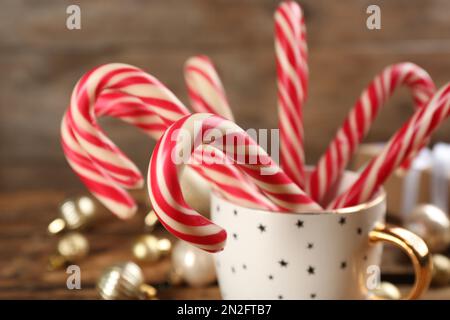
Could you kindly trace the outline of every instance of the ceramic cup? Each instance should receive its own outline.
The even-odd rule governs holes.
[[[382,242],[388,242],[401,248],[410,257],[414,267],[416,279],[414,287],[405,298],[417,298],[427,287],[430,281],[431,267],[430,255],[424,241],[414,234],[402,228],[385,225],[386,203],[385,193],[382,189],[370,202],[339,210],[332,210],[321,213],[277,213],[243,207],[225,200],[215,193],[211,198],[211,216],[213,221],[227,230],[228,240],[224,250],[215,255],[216,267],[221,294],[224,299],[365,299],[376,298],[369,292],[376,287],[379,276],[379,267],[382,254]],[[357,177],[351,173],[346,173],[334,193],[340,192]]]

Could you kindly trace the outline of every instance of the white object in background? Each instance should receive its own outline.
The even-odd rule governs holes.
[[[431,260],[425,243],[419,237],[404,229],[383,227],[386,210],[385,191],[381,191],[374,199],[368,202],[354,207],[317,213],[306,212],[300,213],[279,213],[243,207],[224,200],[213,192],[211,196],[211,216],[213,221],[227,230],[229,236],[224,250],[214,254],[220,290],[224,299],[367,299],[374,297],[372,291],[379,282],[379,267],[382,251],[381,241],[400,243],[414,262],[418,278],[414,289],[408,298],[417,298],[426,288],[429,282],[431,273]],[[357,175],[347,173],[344,177],[344,181],[334,193],[338,194],[356,179]],[[368,283],[376,285],[368,287]]]
[[[421,175],[423,170],[430,168],[432,161],[432,154],[430,150],[424,147],[419,153],[413,161],[410,168],[407,172],[403,180],[403,194],[401,208],[401,213],[403,221],[406,220],[409,215],[417,204],[418,202],[418,195],[421,181]]]
[[[450,176],[450,144],[439,143],[434,146],[432,153],[432,170],[431,193],[431,203],[435,205],[448,214],[449,203],[448,195],[449,193],[448,188]]]
[[[172,260],[174,271],[180,277],[189,285],[195,287],[199,287],[206,286],[212,283],[216,280],[216,272],[212,255],[209,253],[191,245],[183,240],[178,240],[174,246],[172,253]]]

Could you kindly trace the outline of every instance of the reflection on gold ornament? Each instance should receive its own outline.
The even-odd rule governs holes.
[[[143,235],[137,239],[133,245],[132,249],[134,257],[140,261],[152,263],[157,261],[168,254],[171,250],[172,246],[170,240],[166,239],[159,239],[152,235]]]
[[[156,299],[157,291],[154,287],[144,283],[144,277],[142,271],[138,265],[132,262],[123,262],[111,266],[106,269],[101,276],[97,284],[97,289],[101,297],[106,300],[119,300],[142,299]]]
[[[89,251],[89,243],[87,239],[80,233],[73,232],[65,235],[59,240],[57,247],[57,254],[53,255],[49,258],[49,269],[52,270],[60,268],[70,263],[78,262],[79,261],[87,256]]]
[[[151,232],[152,231],[154,230],[159,223],[159,222],[158,218],[156,214],[152,209],[146,216],[144,221],[146,229]]]
[[[429,204],[424,204],[416,207],[410,215],[406,224],[407,228],[418,235],[425,241],[431,252],[440,252],[446,249],[450,243],[450,222],[445,212],[436,206]]]
[[[84,196],[71,199],[69,199],[60,205],[59,209],[59,213],[60,217],[54,220],[49,224],[48,229],[49,234],[56,234],[61,232],[64,230],[73,230],[81,228],[87,225],[94,217],[98,209],[98,204],[93,200],[90,197]]]
[[[216,281],[216,273],[212,254],[205,252],[179,239],[174,246],[172,254],[172,261],[173,275],[182,278],[189,286],[199,287],[208,285]]]
[[[434,254],[432,257],[433,261],[433,265],[432,284],[436,286],[446,286],[450,284],[450,259],[443,255],[438,254]]]

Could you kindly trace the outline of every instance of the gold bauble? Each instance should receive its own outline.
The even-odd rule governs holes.
[[[410,215],[407,221],[406,226],[408,229],[415,233],[425,241],[431,252],[440,252],[446,249],[450,243],[450,222],[445,212],[438,207],[430,204],[423,204],[416,207]]]
[[[59,212],[60,217],[56,219],[49,224],[48,229],[49,233],[53,234],[57,234],[66,229],[70,230],[74,230],[79,229],[87,225],[93,219],[96,214],[98,207],[97,203],[91,198],[86,196],[83,196],[72,199],[69,199],[65,201],[60,205]]]
[[[120,300],[143,299],[155,299],[157,292],[155,288],[144,283],[144,277],[142,271],[138,265],[132,262],[122,262],[108,267],[103,273],[97,283],[97,289],[101,297],[106,300]]]
[[[446,286],[450,284],[450,259],[443,255],[437,254],[433,254],[432,258],[433,262],[432,284],[438,286]]]
[[[76,232],[72,232],[63,236],[58,242],[57,249],[57,253],[52,255],[49,257],[48,268],[50,270],[54,270],[59,269],[71,263],[77,262],[81,260],[87,256],[89,252],[89,243],[87,239],[81,234]]]
[[[89,243],[87,239],[81,234],[76,232],[72,232],[64,236],[59,240],[57,248],[58,254],[65,258],[67,261],[74,262],[86,257],[89,251]]]
[[[171,248],[171,244],[170,240],[166,239],[159,239],[152,235],[143,235],[136,240],[132,248],[133,254],[135,258],[141,261],[148,262],[152,263],[158,261],[162,257],[166,255],[170,252]]]
[[[371,293],[375,295],[377,298],[394,300],[398,300],[401,298],[401,294],[397,287],[391,283],[387,282],[381,282],[377,288],[371,291]]]

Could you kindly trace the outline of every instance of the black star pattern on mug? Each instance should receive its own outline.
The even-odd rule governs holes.
[[[346,218],[344,217],[340,217],[339,222],[338,222],[341,226],[345,224],[346,222]]]
[[[269,280],[273,280],[274,278],[274,276],[273,275],[269,275],[268,278]]]
[[[281,300],[283,299],[283,296],[282,295],[278,295],[278,299]]]
[[[307,249],[313,249],[314,245],[313,243],[308,243],[307,245]]]
[[[281,267],[287,267],[288,266],[288,262],[283,259],[282,259],[277,263],[279,263]]]
[[[341,269],[345,269],[347,266],[347,265],[346,261],[342,261],[344,262],[341,262],[340,267]]]
[[[296,225],[298,228],[303,228],[304,226],[304,221],[300,220],[297,220]]]
[[[261,224],[259,224],[258,229],[262,232],[260,233],[266,232],[266,226],[265,226]]]
[[[315,268],[311,266],[309,266],[307,270],[308,274],[310,275],[314,275],[315,273]]]
[[[311,293],[310,296],[311,299],[315,299],[316,298],[316,294],[315,293]]]
[[[235,267],[234,266],[232,267],[231,268],[232,273],[235,273],[236,271]]]
[[[245,271],[247,268],[246,264],[243,264],[242,267]]]
[[[217,205],[216,210],[218,213],[220,211],[220,207],[221,206]]]
[[[237,215],[237,210],[235,209],[234,208],[233,213],[236,217]]]
[[[236,233],[232,233],[234,234],[232,235],[235,240],[239,239],[238,238],[238,235]]]
[[[357,234],[360,235],[362,234],[362,229],[363,228],[359,227],[357,229]]]

